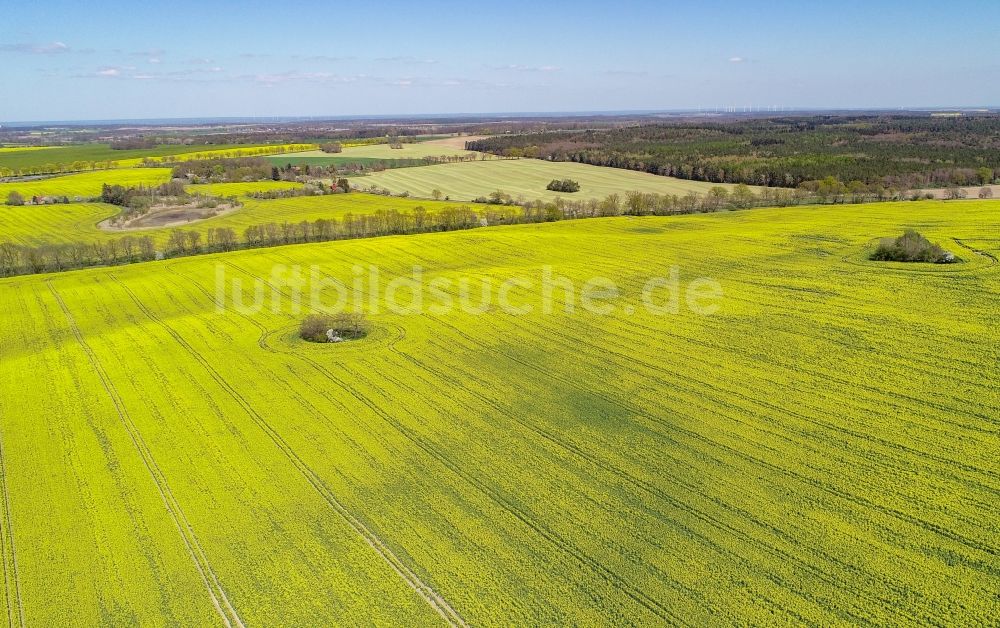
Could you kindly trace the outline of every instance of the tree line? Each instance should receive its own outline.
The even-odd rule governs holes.
[[[738,210],[759,207],[827,203],[857,203],[916,199],[924,196],[888,195],[879,186],[875,189],[851,187],[830,176],[812,189],[765,188],[756,193],[748,186],[740,184],[729,188],[715,186],[705,194],[688,193],[684,195],[630,192],[609,195],[602,199],[535,201],[487,204],[476,209],[463,205],[431,211],[417,204],[411,211],[379,210],[373,213],[295,222],[271,222],[248,226],[241,233],[229,227],[211,228],[204,232],[188,229],[172,229],[161,251],[150,236],[130,236],[91,243],[71,243],[32,247],[7,242],[0,244],[0,276],[62,271],[93,266],[125,264],[157,259],[243,249],[372,237],[461,230],[480,227],[620,216],[658,216]],[[502,201],[510,196],[498,191],[489,196]]]
[[[261,190],[247,193],[248,198],[262,200],[268,200],[306,196],[317,196],[331,194],[349,193],[351,189],[350,182],[345,178],[340,178],[330,185],[320,181],[312,181],[300,187],[284,189]]]
[[[149,236],[125,236],[120,238],[90,243],[78,242],[29,246],[8,242],[0,242],[0,277],[71,270],[94,266],[103,266],[154,260],[157,256],[154,239]]]
[[[411,213],[394,210],[380,210],[370,214],[355,215],[347,214],[339,220],[334,218],[322,218],[311,221],[270,223],[249,226],[240,233],[229,227],[211,228],[204,232],[191,229],[171,229],[162,250],[158,251],[155,241],[151,236],[127,236],[88,243],[78,242],[30,246],[8,242],[0,243],[0,277],[72,270],[90,267],[120,265],[183,256],[291,244],[464,229],[482,225],[478,214],[466,206],[447,208],[432,213],[417,205]]]
[[[606,129],[544,131],[517,135],[496,135],[467,143],[466,148],[511,157],[524,157],[576,162],[641,171],[691,180],[782,187],[791,187],[829,177],[898,189],[984,185],[994,182],[1000,172],[1000,115],[948,118],[871,115],[867,116],[824,116],[649,124]]]

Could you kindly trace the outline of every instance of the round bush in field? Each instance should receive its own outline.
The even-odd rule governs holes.
[[[580,183],[571,179],[564,179],[562,180],[554,179],[546,186],[546,190],[570,193],[578,192],[580,189]]]
[[[334,315],[320,314],[312,314],[301,322],[299,335],[303,340],[316,343],[335,343],[363,338],[368,334],[369,324],[363,313],[355,312],[342,312]]]
[[[897,238],[883,238],[870,258],[875,261],[919,262],[932,263],[952,263],[956,261],[955,256],[938,245],[930,242],[927,238],[914,230],[908,229],[903,235]]]

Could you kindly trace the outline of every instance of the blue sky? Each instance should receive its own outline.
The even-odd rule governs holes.
[[[967,106],[1000,105],[1000,39],[994,34],[1000,13],[998,0],[755,1],[565,2],[316,2],[299,0],[259,2],[20,2],[0,0],[0,121],[173,117],[401,114],[464,112],[635,110],[738,106],[833,107]]]

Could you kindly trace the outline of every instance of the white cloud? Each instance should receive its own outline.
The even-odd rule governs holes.
[[[742,63],[746,61],[745,58],[739,56],[736,56],[729,58],[729,62],[732,63]]]
[[[57,41],[46,44],[41,44],[23,43],[0,45],[0,51],[7,52],[13,52],[33,54],[52,54],[65,53],[70,51],[70,47],[66,44],[60,41]]]
[[[162,49],[157,48],[148,50],[131,52],[129,56],[136,57],[145,57],[150,64],[157,64],[161,63],[163,57],[166,53],[166,51]]]
[[[153,80],[170,81],[181,81],[214,82],[229,80],[225,77],[219,77],[218,74],[224,72],[223,67],[199,68],[193,68],[162,72],[142,71],[135,66],[129,65],[125,66],[105,66],[90,74],[76,76],[84,78],[96,77],[122,79],[129,79],[147,81]]]
[[[612,70],[606,70],[603,74],[610,76],[637,77],[642,77],[650,75],[647,71],[639,70],[628,70],[614,69]]]
[[[342,83],[354,82],[360,78],[365,78],[365,75],[347,76],[343,76],[328,72],[310,72],[288,71],[279,73],[263,73],[251,75],[244,75],[238,78],[245,79],[249,79],[257,83],[269,86],[287,82]]]
[[[297,60],[326,63],[337,63],[356,59],[355,57],[351,56],[313,55],[305,56],[297,55],[292,55],[290,59]]]
[[[373,60],[379,62],[411,64],[436,64],[438,60],[427,58],[419,58],[412,56],[395,56],[391,57],[378,57]]]
[[[517,64],[507,64],[509,65],[497,66],[489,66],[493,69],[502,70],[508,70],[522,72],[557,72],[561,70],[561,68],[553,65],[533,66],[528,66]]]

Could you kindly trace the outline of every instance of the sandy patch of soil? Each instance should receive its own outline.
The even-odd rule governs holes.
[[[239,209],[240,205],[221,204],[213,208],[199,208],[193,205],[168,207],[155,207],[145,214],[122,223],[112,224],[113,218],[106,219],[97,225],[103,230],[116,232],[175,227],[182,226],[210,218],[226,215]]]
[[[1000,199],[1000,185],[985,185],[987,186],[975,186],[962,188],[967,194],[966,199],[978,199],[978,195],[981,189],[984,187],[988,188],[992,190],[994,199]],[[921,190],[922,193],[930,193],[937,199],[945,199],[947,191],[945,189],[935,188],[931,189]]]
[[[425,145],[429,145],[447,147],[460,150],[465,149],[465,142],[483,139],[488,136],[476,135],[467,135],[465,136],[457,136],[423,142],[421,143]]]

